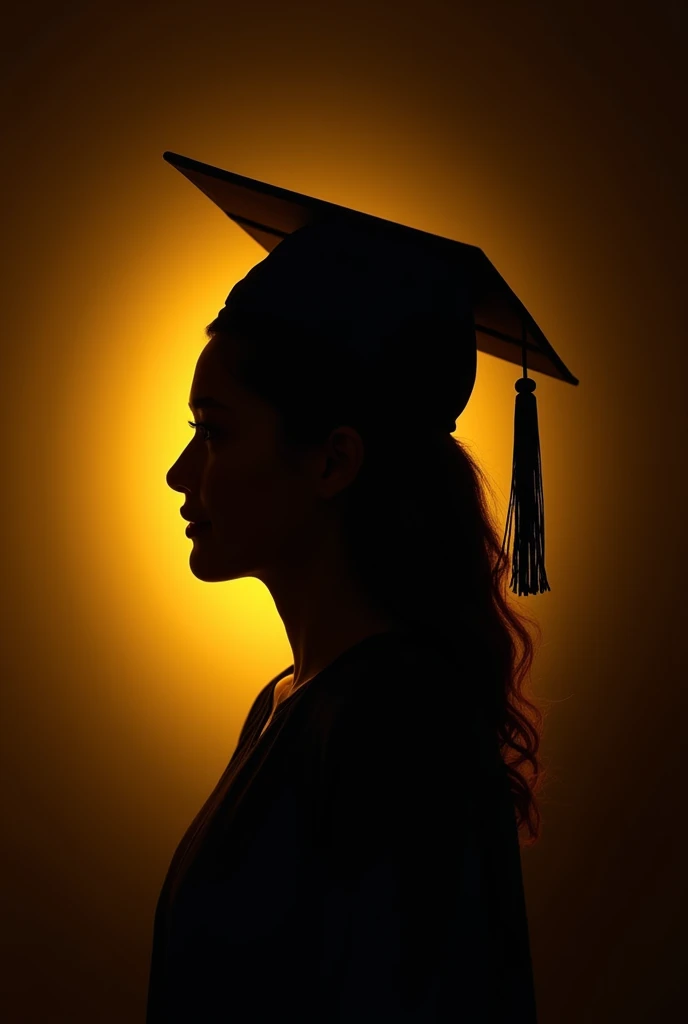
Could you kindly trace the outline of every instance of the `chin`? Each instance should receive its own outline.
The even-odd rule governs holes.
[[[210,572],[205,572],[199,569],[194,569],[192,566],[192,573],[200,582],[224,582],[231,578],[233,578],[222,574],[218,574]]]
[[[192,574],[199,580],[203,582],[224,582],[242,578],[253,574],[250,570],[242,567],[214,564],[210,561],[204,562],[203,559],[195,558],[192,552],[189,563]]]

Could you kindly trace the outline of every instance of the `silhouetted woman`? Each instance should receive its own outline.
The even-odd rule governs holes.
[[[287,632],[294,662],[264,686],[253,703],[228,766],[175,853],[157,906],[146,1024],[293,1021],[303,1024],[380,1024],[388,1022],[534,1023],[536,1016],[518,829],[538,838],[539,708],[522,693],[535,648],[524,621],[509,605],[500,542],[486,501],[483,475],[450,430],[411,408],[415,388],[429,387],[415,321],[417,363],[400,365],[401,344],[377,377],[309,323],[286,323],[246,297],[270,294],[269,265],[297,231],[234,288],[218,318],[205,330],[209,340],[198,361],[190,390],[194,436],[167,475],[169,486],[184,494],[183,515],[197,524],[189,564],[196,578],[213,583],[254,576],[268,587]],[[442,328],[429,313],[424,326],[428,338]],[[439,390],[444,370],[435,366]],[[530,764],[532,780],[518,767]]]

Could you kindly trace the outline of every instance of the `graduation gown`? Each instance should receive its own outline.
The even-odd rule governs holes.
[[[250,710],[227,768],[175,851],[155,912],[146,1024],[267,1024],[279,1019],[307,1024],[496,1024],[536,1024],[536,1013],[528,928],[515,817],[505,769],[496,743],[473,708],[475,680],[461,675],[432,642],[398,631],[370,636],[349,649],[279,704],[266,731],[260,734],[272,711],[274,686],[294,668],[286,668],[260,691]]]

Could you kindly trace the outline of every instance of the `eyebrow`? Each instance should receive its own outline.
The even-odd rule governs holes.
[[[188,404],[191,409],[215,408],[228,409],[229,407],[219,402],[211,396],[203,396],[191,400]]]

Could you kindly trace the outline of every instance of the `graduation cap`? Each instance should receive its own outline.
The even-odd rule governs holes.
[[[221,169],[168,151],[162,156],[269,253],[231,291],[225,303],[226,311],[275,317],[280,321],[320,331],[320,336],[348,349],[365,366],[379,365],[385,354],[385,343],[409,323],[444,323],[454,325],[452,332],[438,332],[440,345],[447,348],[452,371],[437,382],[433,403],[418,406],[425,422],[451,433],[473,390],[477,366],[477,349],[521,366],[523,376],[516,381],[512,482],[502,555],[508,550],[514,528],[511,589],[522,597],[550,590],[545,569],[544,508],[535,385],[527,370],[535,370],[573,385],[578,384],[525,307],[480,248],[363,213]],[[437,358],[437,347],[427,335],[415,334],[413,357],[418,367]]]

